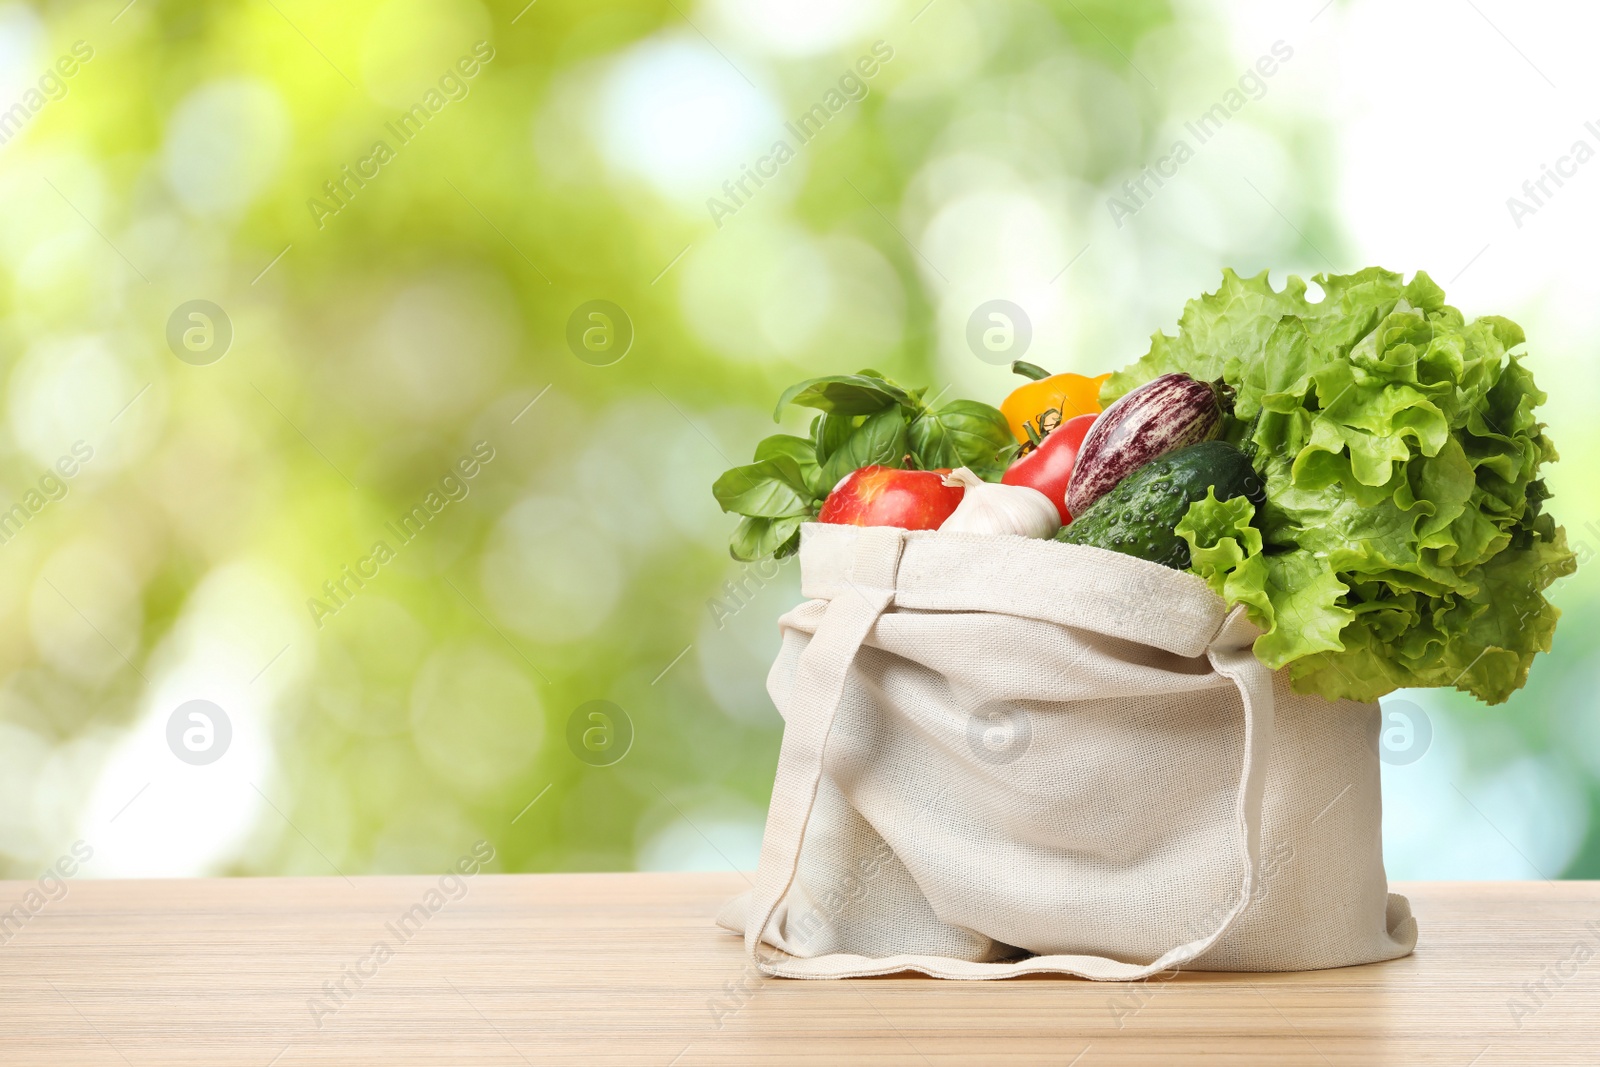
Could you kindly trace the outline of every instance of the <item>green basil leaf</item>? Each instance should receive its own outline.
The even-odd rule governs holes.
[[[779,554],[786,555],[792,554],[798,547],[799,527],[804,520],[800,517],[772,518],[746,517],[741,520],[730,538],[730,554],[737,560],[752,562]]]
[[[724,511],[753,517],[778,518],[806,515],[810,513],[814,496],[804,470],[791,458],[780,456],[727,470],[713,485],[713,494]]]
[[[789,537],[776,547],[772,554],[775,559],[780,560],[796,554],[799,550],[801,537],[798,522]],[[776,520],[778,522],[787,523],[793,520]],[[774,533],[774,537],[781,533],[780,529]]]
[[[980,477],[993,481],[1002,474],[1017,449],[1007,421],[995,407],[975,401],[955,400],[919,417],[910,425],[908,437],[913,455],[923,469],[967,467]]]
[[[759,461],[768,459],[787,458],[796,463],[803,474],[806,491],[815,499],[825,498],[830,487],[824,485],[819,467],[815,444],[807,438],[779,434],[770,436],[758,444],[755,453],[755,459]]]
[[[785,458],[791,459],[803,469],[817,464],[816,448],[812,441],[805,438],[789,435],[779,434],[769,436],[757,444],[754,456],[756,462],[770,459]]]
[[[822,481],[830,489],[848,474],[863,467],[875,465],[897,468],[903,467],[907,450],[906,419],[901,409],[896,406],[870,416],[846,438],[822,466]]]
[[[798,383],[785,391],[775,408],[774,421],[780,420],[784,407],[791,403],[845,416],[873,414],[889,407],[910,402],[910,396],[897,385],[880,378],[860,374],[819,377]]]
[[[827,481],[827,461],[852,434],[856,427],[856,418],[838,415],[822,414],[814,418],[811,429],[819,468],[815,474],[814,488],[818,496],[825,498],[838,481]]]
[[[838,415],[823,414],[814,419],[811,428],[817,462],[824,465],[830,457],[854,431],[856,423],[853,417]]]

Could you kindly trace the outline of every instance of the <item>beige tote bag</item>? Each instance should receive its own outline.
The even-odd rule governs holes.
[[[1044,972],[1126,982],[1176,968],[1263,971],[1327,968],[1395,958],[1411,952],[1417,933],[1406,899],[1388,893],[1381,852],[1377,706],[1296,694],[1250,651],[1258,631],[1192,575],[1101,549],[1019,538],[814,524],[804,526],[800,556],[804,603],[779,620],[784,642],[767,684],[785,727],[755,888],[726,907],[718,922],[744,935],[747,950],[763,973],[798,978],[854,977],[910,970],[944,978],[989,979]]]

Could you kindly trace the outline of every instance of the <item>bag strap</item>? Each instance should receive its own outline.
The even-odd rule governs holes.
[[[847,676],[862,643],[879,616],[892,604],[903,538],[896,527],[864,527],[858,539],[847,585],[830,603],[816,633],[798,659],[791,697],[791,711],[787,716],[745,933],[746,951],[760,966],[761,937],[796,875],[802,840],[814,805],[823,767],[824,748],[842,697]]]
[[[995,979],[1034,973],[1067,973],[1094,980],[1127,981],[1143,979],[1194,960],[1217,943],[1252,902],[1259,881],[1262,801],[1274,723],[1273,676],[1250,649],[1257,632],[1239,607],[1226,617],[1206,651],[1213,668],[1237,686],[1244,705],[1244,744],[1234,815],[1244,872],[1234,902],[1213,929],[1173,947],[1149,964],[1130,963],[1100,956],[1069,954],[1037,956],[1014,962],[996,963],[911,954],[875,958],[843,953],[809,958],[761,954],[762,937],[797,874],[801,847],[823,773],[825,748],[856,654],[878,617],[894,603],[896,576],[904,541],[903,532],[892,528],[863,528],[856,542],[847,588],[831,600],[811,641],[798,659],[758,869],[744,931],[746,952],[763,973],[798,978],[859,977],[907,971],[954,979]]]

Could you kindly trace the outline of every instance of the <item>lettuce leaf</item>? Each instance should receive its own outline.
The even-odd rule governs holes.
[[[1143,359],[1108,379],[1101,396],[1107,404],[1143,382],[1176,370],[1207,381],[1222,376],[1236,391],[1233,438],[1248,450],[1267,485],[1267,501],[1259,512],[1246,501],[1198,501],[1177,529],[1191,544],[1193,570],[1230,603],[1244,603],[1264,632],[1254,649],[1267,666],[1286,669],[1297,691],[1368,701],[1400,687],[1453,686],[1494,705],[1524,684],[1534,654],[1548,649],[1559,612],[1543,596],[1550,583],[1576,569],[1563,532],[1542,509],[1547,493],[1538,471],[1557,456],[1535,411],[1546,398],[1512,349],[1525,341],[1521,328],[1499,316],[1467,321],[1424,272],[1411,278],[1371,267],[1352,275],[1318,275],[1322,300],[1308,300],[1305,283],[1291,275],[1282,291],[1272,289],[1264,273],[1247,279],[1225,270],[1221,288],[1188,303],[1174,337],[1157,334]]]

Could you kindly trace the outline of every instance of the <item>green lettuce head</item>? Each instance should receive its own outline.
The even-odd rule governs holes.
[[[1301,279],[1291,276],[1282,292],[1273,290],[1264,273],[1247,280],[1225,270],[1222,288],[1187,304],[1176,337],[1156,334],[1148,355],[1107,381],[1101,397],[1107,403],[1164,372],[1183,372],[1203,381],[1222,377],[1236,390],[1234,435],[1266,480],[1267,502],[1259,513],[1245,501],[1199,501],[1178,530],[1191,544],[1195,570],[1230,602],[1245,604],[1264,632],[1254,650],[1268,667],[1286,668],[1297,691],[1368,701],[1402,687],[1454,686],[1495,705],[1525,683],[1534,653],[1548,651],[1559,612],[1543,596],[1550,583],[1576,569],[1564,532],[1542,508],[1548,495],[1538,471],[1557,455],[1534,411],[1546,398],[1513,350],[1525,340],[1519,326],[1498,316],[1466,321],[1424,272],[1407,283],[1397,274],[1372,267],[1352,275],[1317,276],[1324,298],[1310,302]]]

